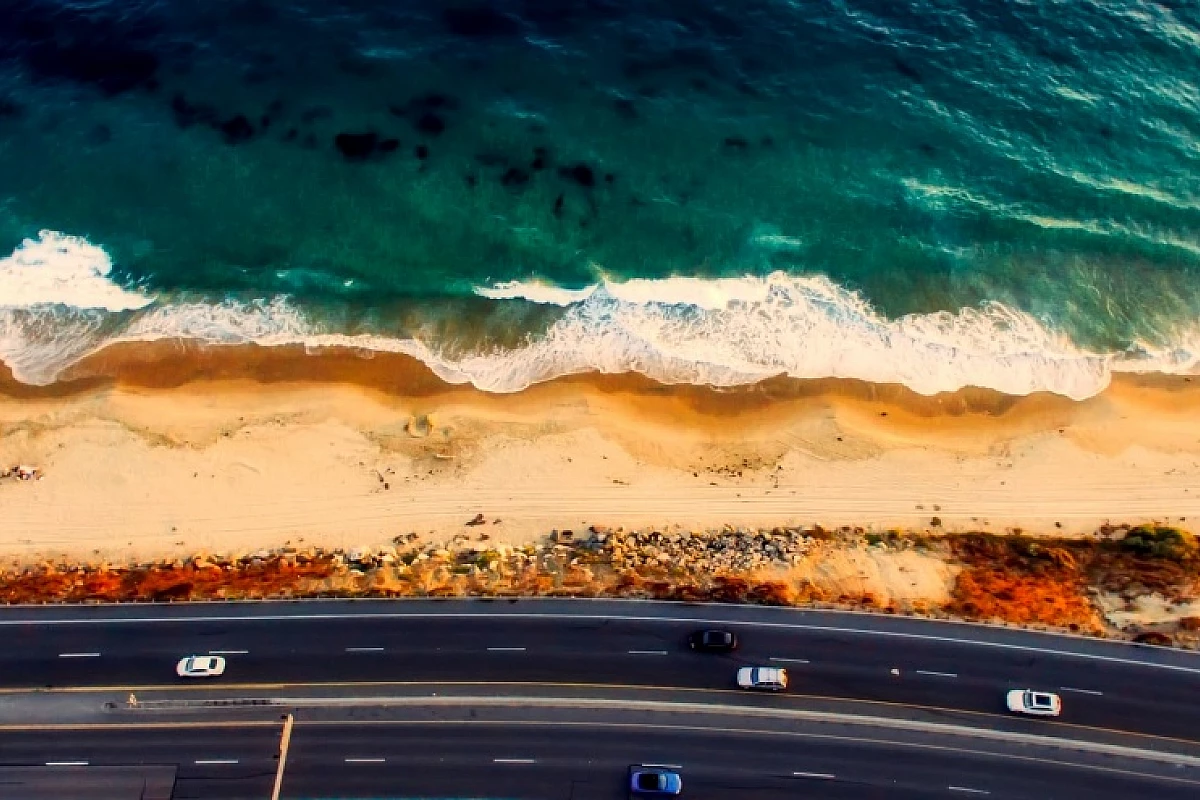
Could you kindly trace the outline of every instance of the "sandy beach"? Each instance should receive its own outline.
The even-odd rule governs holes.
[[[672,525],[695,528],[813,524],[853,527],[1086,533],[1108,522],[1168,522],[1185,527],[1200,514],[1200,393],[1189,378],[1123,377],[1096,398],[1078,403],[1047,394],[1015,398],[978,390],[924,398],[901,388],[844,381],[773,381],[737,391],[661,386],[637,377],[586,376],[556,381],[515,395],[493,395],[443,384],[410,359],[253,348],[195,349],[115,347],[78,366],[69,380],[46,388],[0,383],[0,465],[35,465],[41,480],[0,480],[0,551],[11,561],[57,558],[120,561],[196,552],[249,552],[290,542],[327,546],[377,545],[413,531],[430,542],[466,532],[509,543],[528,541],[558,527]]]

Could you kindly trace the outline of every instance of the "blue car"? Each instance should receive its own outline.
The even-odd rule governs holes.
[[[670,769],[663,767],[644,765],[630,768],[630,796],[636,798],[647,798],[672,797],[680,795],[682,790],[682,780],[679,774]]]

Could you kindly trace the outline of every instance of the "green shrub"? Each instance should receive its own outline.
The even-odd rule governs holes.
[[[1141,525],[1131,529],[1118,545],[1121,550],[1145,557],[1169,559],[1179,561],[1196,555],[1197,551],[1196,539],[1191,533],[1172,527],[1148,525]]]

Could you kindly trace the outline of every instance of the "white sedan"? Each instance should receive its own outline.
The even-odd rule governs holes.
[[[786,670],[781,668],[759,667],[744,667],[737,670],[736,681],[741,688],[760,690],[779,691],[786,689],[788,684],[788,676]]]
[[[1006,703],[1009,710],[1016,713],[1038,716],[1058,717],[1061,713],[1062,707],[1061,697],[1053,693],[1019,689],[1010,691],[1006,694]]]
[[[184,658],[178,662],[176,670],[178,676],[185,678],[196,678],[217,677],[224,673],[226,665],[226,660],[222,656],[206,655],[195,655]]]

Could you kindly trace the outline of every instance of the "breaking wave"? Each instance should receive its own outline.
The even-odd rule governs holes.
[[[867,300],[821,276],[798,276],[777,272],[764,277],[606,281],[579,290],[514,282],[476,290],[497,303],[528,302],[558,305],[562,311],[541,330],[530,332],[519,346],[463,353],[461,344],[379,333],[349,333],[337,330],[313,311],[283,297],[249,301],[201,302],[156,298],[115,285],[110,278],[111,264],[103,250],[79,238],[45,231],[38,241],[28,240],[0,264],[0,356],[20,381],[48,384],[81,358],[114,343],[185,339],[216,345],[339,347],[404,354],[421,360],[444,381],[499,393],[515,392],[556,377],[596,371],[606,373],[638,372],[665,384],[742,385],[781,375],[797,378],[851,378],[877,383],[899,383],[925,395],[976,385],[1016,396],[1044,390],[1080,400],[1104,390],[1114,370],[1188,372],[1197,369],[1200,334],[1168,349],[1135,348],[1126,353],[1088,353],[1029,314],[1000,304],[889,319],[876,312]]]

